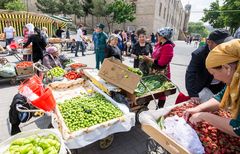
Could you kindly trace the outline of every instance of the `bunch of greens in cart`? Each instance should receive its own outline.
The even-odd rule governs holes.
[[[143,83],[144,84],[140,83],[138,85],[136,90],[135,88],[135,93],[137,97],[142,96],[150,91],[154,91],[158,90],[159,91],[163,91],[174,88],[175,87],[172,83],[162,76],[161,75],[158,75],[154,76],[148,76],[142,79]]]
[[[95,92],[92,96],[76,97],[72,99],[64,101],[63,103],[58,105],[60,111],[65,123],[71,132],[79,130],[83,128],[85,128],[98,124],[108,121],[115,118],[120,117],[123,115],[122,111],[120,110],[107,100],[106,99],[106,98],[99,94]]]

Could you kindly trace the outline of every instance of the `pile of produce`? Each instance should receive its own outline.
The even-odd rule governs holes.
[[[71,132],[79,130],[83,128],[85,128],[98,124],[102,123],[115,118],[120,117],[123,115],[122,111],[120,110],[107,100],[106,99],[106,98],[99,94],[95,93],[90,97],[89,96],[81,97],[76,97],[72,99],[64,101],[62,104],[58,104],[59,109],[61,114],[63,117],[65,123]]]
[[[138,68],[136,68],[128,67],[128,70],[142,77],[143,75],[142,71]]]
[[[240,138],[231,136],[219,130],[208,123],[206,122],[199,122],[197,125],[193,125],[189,122],[188,122],[197,133],[201,142],[203,144],[206,154],[215,153],[219,154],[232,153],[240,153]],[[181,117],[183,116],[183,112],[187,109],[196,106],[194,103],[189,103],[175,108],[166,116],[172,116],[177,115]],[[221,110],[217,111],[212,114],[220,115],[218,116],[229,118],[230,114],[228,112]]]
[[[65,73],[64,69],[63,69],[60,67],[56,67],[51,69],[48,71],[48,76],[58,77],[62,77]]]
[[[73,63],[74,61],[72,59],[68,59],[64,61],[63,60],[62,64],[64,68],[69,64]]]
[[[25,138],[19,138],[13,141],[10,146],[9,149],[3,154],[51,154],[58,154],[60,149],[60,143],[55,135],[51,134],[47,135],[49,136],[38,136],[36,135]]]
[[[23,68],[32,67],[33,66],[33,62],[27,61],[23,61],[25,62],[21,62],[17,64],[16,63],[16,68]]]
[[[75,70],[82,67],[86,67],[88,65],[80,63],[79,63],[75,63],[70,65],[71,69],[74,69]]]
[[[137,97],[142,96],[150,91],[154,91],[158,90],[159,91],[163,91],[174,88],[175,86],[170,82],[166,80],[166,78],[160,75],[157,75],[153,76],[148,76],[142,79],[142,81],[144,84],[144,85],[141,83],[138,84],[137,89],[135,89],[135,93]]]
[[[84,74],[82,71],[78,73],[78,72],[73,71],[69,71],[68,73],[63,76],[65,77],[69,80],[75,80],[82,77]]]

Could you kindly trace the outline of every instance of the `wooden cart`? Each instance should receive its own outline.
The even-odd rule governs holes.
[[[142,125],[142,130],[151,137],[147,142],[148,154],[154,153],[159,154],[163,153],[180,154],[190,154],[190,152],[185,148],[179,144],[177,143],[171,138],[164,133],[165,132],[160,131],[149,125]]]

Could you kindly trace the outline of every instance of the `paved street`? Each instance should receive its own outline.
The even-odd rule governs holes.
[[[141,154],[146,153],[146,141],[148,137],[145,133],[141,131],[141,126],[137,124],[132,130],[128,132],[118,133],[114,135],[114,139],[113,143],[111,147],[105,150],[99,150],[97,142],[85,147],[78,150],[74,151],[75,153],[92,154],[116,154],[120,153],[131,154]],[[182,92],[186,93],[184,75],[185,77],[186,65],[188,64],[191,57],[191,53],[194,49],[193,45],[186,45],[186,43],[182,41],[176,41],[175,53],[174,58],[171,64],[172,80],[174,83],[178,85]],[[13,97],[17,92],[17,86],[13,86],[8,83],[0,83],[0,99],[1,97],[0,104],[1,105],[0,112],[0,141],[6,140],[9,136],[7,122],[9,106],[11,102]],[[68,53],[68,56],[73,58],[75,60],[82,63],[86,63],[90,67],[95,67],[95,56],[92,51],[88,51],[85,57],[79,57],[75,58],[73,54]],[[42,118],[36,122],[38,123],[33,123],[29,125],[22,128],[23,130],[27,130],[39,127],[42,128],[47,128],[48,124],[46,122],[48,118]],[[168,97],[167,100],[166,106],[174,104],[176,97],[178,93]],[[132,59],[125,57],[124,63],[128,65],[132,65]],[[17,60],[13,56],[7,57],[11,62],[15,62]],[[150,104],[150,107],[154,105]]]

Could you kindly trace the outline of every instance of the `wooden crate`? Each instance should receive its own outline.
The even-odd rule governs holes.
[[[170,153],[173,154],[190,154],[190,152],[185,148],[179,144],[177,143],[171,138],[164,133],[165,132],[160,131],[149,125],[142,125],[142,130],[151,137],[160,145]]]
[[[33,74],[34,70],[33,71],[33,66],[29,66],[31,67],[22,68],[20,67],[16,67],[17,76],[18,75],[24,75]]]

